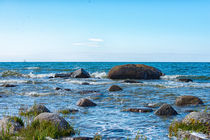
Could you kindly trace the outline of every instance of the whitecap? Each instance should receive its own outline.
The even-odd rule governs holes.
[[[30,70],[35,69],[40,69],[40,67],[25,67],[27,68],[23,68],[26,69]]]
[[[38,78],[51,77],[51,76],[54,77],[56,75],[54,73],[44,74],[34,74],[31,72],[27,75],[31,78]]]
[[[21,95],[32,96],[34,97],[43,96],[56,95],[56,93],[41,93],[33,91],[31,92],[26,92],[21,94]]]
[[[95,72],[91,74],[91,77],[96,78],[106,78],[107,77],[107,73],[105,72]]]

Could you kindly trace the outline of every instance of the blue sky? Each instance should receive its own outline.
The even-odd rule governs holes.
[[[124,61],[155,62],[184,61],[205,61],[210,62],[210,0],[65,0],[0,0],[0,61],[23,61],[24,59],[28,61]]]

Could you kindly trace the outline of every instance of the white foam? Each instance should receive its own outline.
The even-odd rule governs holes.
[[[56,75],[54,73],[46,74],[33,74],[31,71],[28,75],[29,77],[34,78],[39,78],[50,77]]]
[[[40,69],[40,67],[26,67],[25,69],[31,70],[34,69]]]
[[[28,81],[26,80],[17,80],[13,79],[10,79],[6,80],[0,80],[0,83],[26,83]]]
[[[45,96],[52,95],[56,95],[56,93],[40,93],[36,92],[32,91],[34,92],[28,92],[22,93],[22,95],[31,96],[37,97],[38,96]]]
[[[163,75],[165,76],[161,76],[160,78],[166,80],[171,80],[178,79],[176,78],[183,76],[187,76],[185,75]]]
[[[106,78],[107,77],[107,73],[105,72],[95,72],[91,74],[91,77],[96,78]]]

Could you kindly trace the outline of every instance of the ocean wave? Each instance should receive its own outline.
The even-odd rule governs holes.
[[[31,96],[36,97],[43,96],[56,95],[58,94],[56,93],[41,93],[33,91],[31,92],[20,93],[22,94],[20,95]]]
[[[42,78],[49,77],[53,76],[53,78],[55,74],[54,73],[44,74],[34,74],[31,72],[27,75],[31,78]]]
[[[40,69],[40,67],[25,67],[27,68],[23,68],[26,69],[30,70],[35,69]]]
[[[163,75],[165,76],[161,76],[160,78],[166,80],[172,80],[183,79],[187,79],[202,80],[210,80],[210,76],[206,76],[194,75]]]
[[[107,77],[107,73],[105,72],[95,72],[91,74],[91,77],[96,78],[106,78]]]
[[[0,80],[0,83],[17,83],[15,84],[20,83],[27,83],[27,80],[23,80],[17,79],[18,80],[14,79],[10,79],[6,80]]]

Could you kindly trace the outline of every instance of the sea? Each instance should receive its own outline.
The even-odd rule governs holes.
[[[15,116],[19,115],[20,110],[29,108],[35,104],[43,104],[52,112],[58,113],[59,109],[76,109],[80,111],[73,114],[61,115],[80,133],[75,136],[81,136],[92,137],[99,134],[104,139],[134,139],[138,135],[151,139],[170,139],[168,136],[168,129],[171,122],[183,119],[189,113],[188,110],[202,111],[206,110],[209,111],[210,99],[210,63],[186,62],[0,62],[0,85],[7,84],[18,85],[15,87],[0,87],[0,119],[7,115]],[[165,75],[158,80],[138,80],[142,83],[126,83],[121,80],[112,80],[107,78],[107,74],[112,67],[124,64],[144,64],[155,67],[162,71]],[[144,113],[124,112],[123,109],[134,108],[144,108],[149,105],[154,104],[159,105],[164,103],[169,103],[178,113],[178,115],[169,117],[161,117],[154,114],[158,107],[152,108],[154,112]],[[196,96],[203,100],[204,105],[195,106],[177,107],[175,103],[176,98],[182,95],[191,95]],[[91,74],[91,78],[48,78],[53,76],[57,73],[66,73],[74,71],[81,67]],[[94,107],[80,107],[76,105],[77,101],[82,98],[88,98],[98,105]],[[124,90],[115,92],[109,92],[108,89],[111,85],[119,85]],[[181,82],[177,80],[181,78],[190,78],[194,82]],[[55,90],[56,86],[62,89],[71,89],[69,90]],[[83,85],[84,81],[90,85]]]

